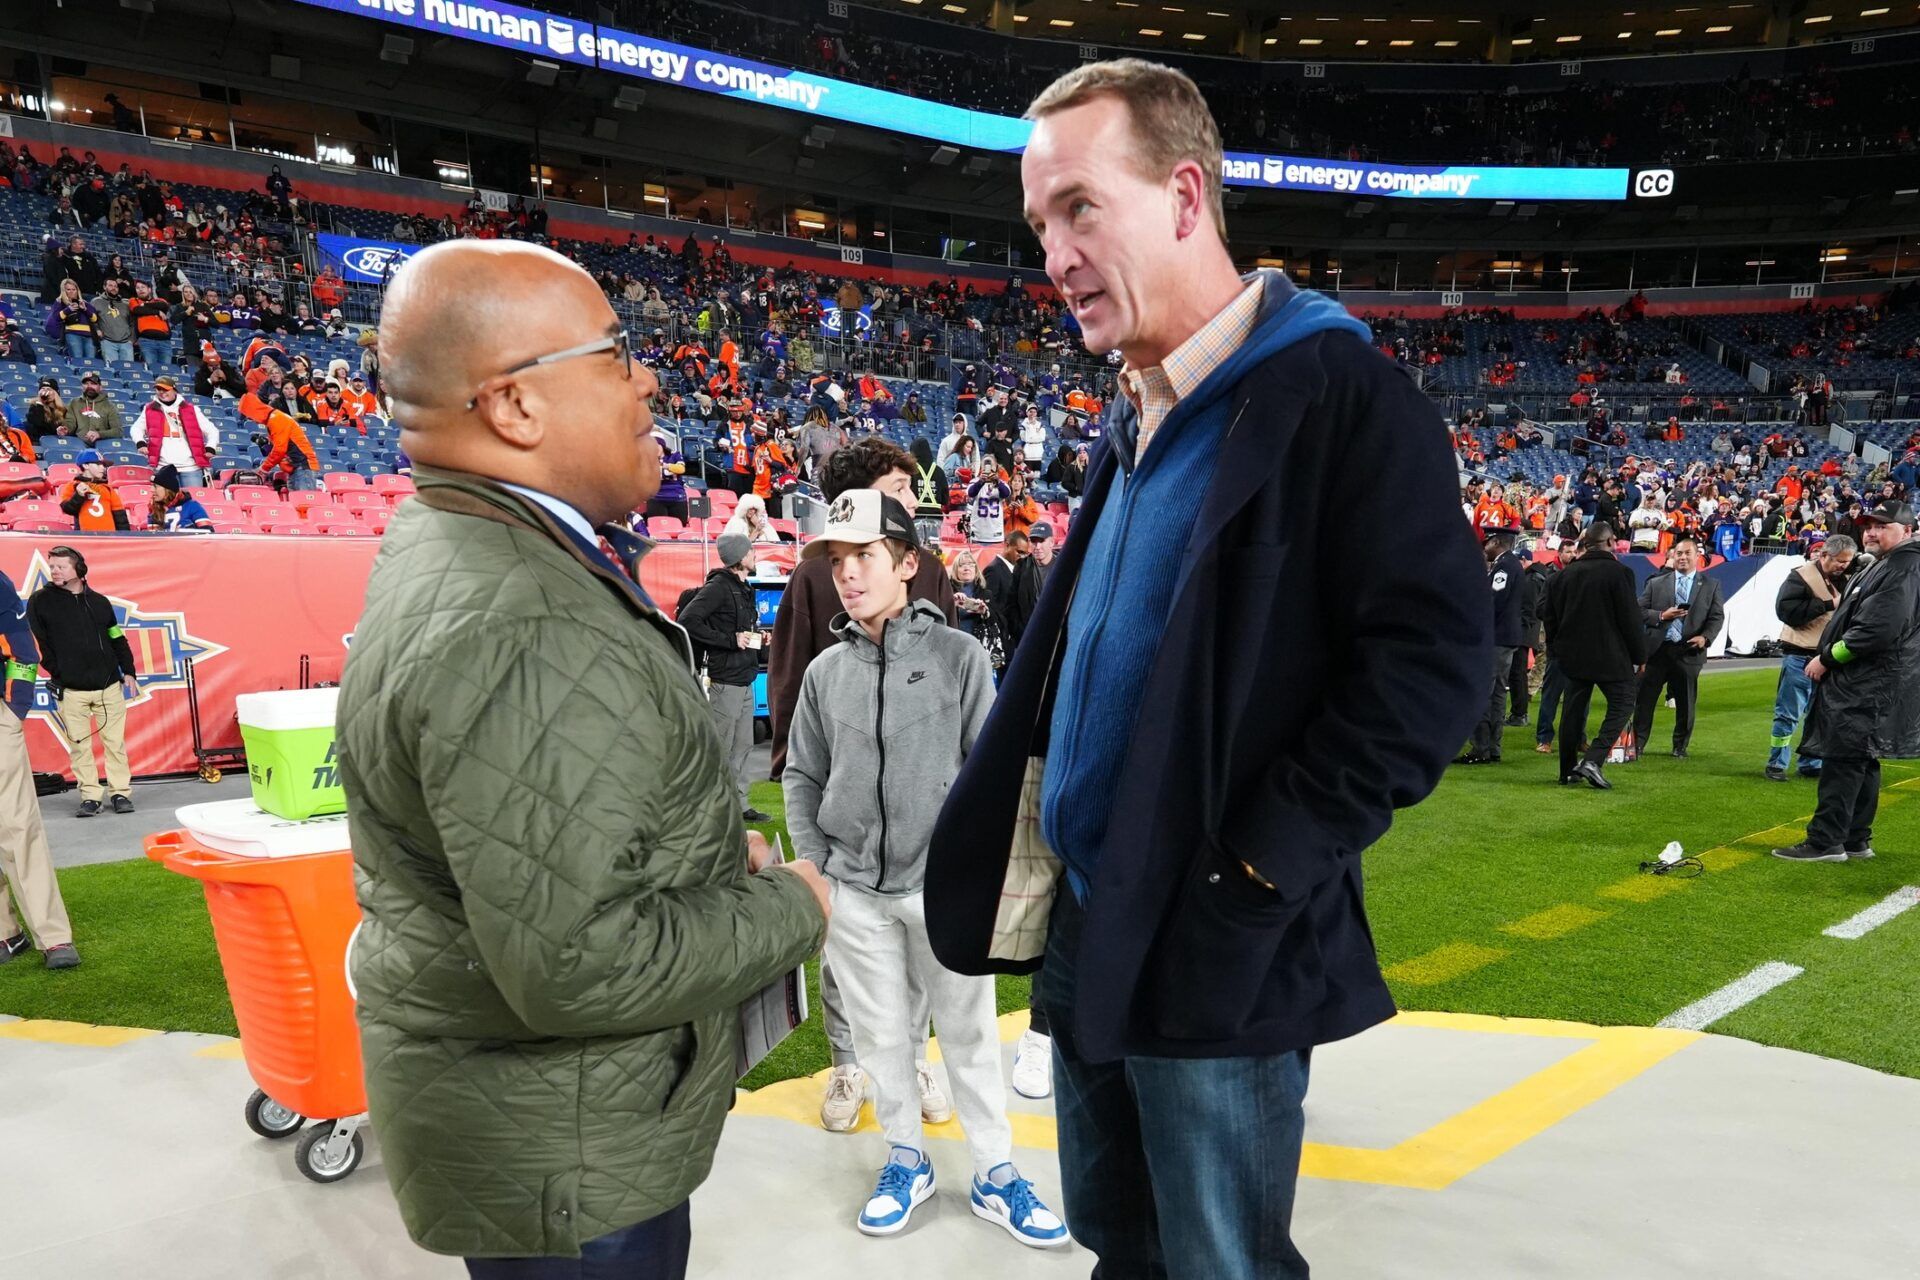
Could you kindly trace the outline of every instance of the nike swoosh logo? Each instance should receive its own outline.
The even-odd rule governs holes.
[[[915,683],[925,678],[928,673],[924,671],[916,671],[911,674],[906,682],[909,684]]]

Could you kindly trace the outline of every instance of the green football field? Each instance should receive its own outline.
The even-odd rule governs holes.
[[[1640,764],[1610,768],[1613,792],[1556,786],[1557,758],[1534,754],[1532,729],[1508,729],[1504,765],[1452,769],[1432,799],[1400,816],[1389,836],[1367,854],[1368,905],[1383,965],[1405,1008],[1572,1019],[1603,1024],[1651,1024],[1769,961],[1787,961],[1806,972],[1713,1025],[1710,1029],[1920,1078],[1920,910],[1909,911],[1855,941],[1824,937],[1822,931],[1920,880],[1920,761],[1888,763],[1874,861],[1796,866],[1765,856],[1770,846],[1796,841],[1815,800],[1812,782],[1771,783],[1761,775],[1771,713],[1773,674],[1757,671],[1707,676],[1690,760],[1666,757],[1667,712],[1656,723],[1652,751]],[[0,967],[0,1014],[230,1034],[235,1030],[198,886],[141,860],[73,869],[60,876],[86,959],[79,971],[50,975],[33,958]],[[822,1069],[828,1058],[816,1015],[747,1081],[750,1087]],[[1692,880],[1646,876],[1636,869],[1673,839],[1708,868]],[[1025,980],[1001,980],[1002,1010],[1024,1006]],[[755,788],[754,803],[779,819],[779,791],[770,784]]]

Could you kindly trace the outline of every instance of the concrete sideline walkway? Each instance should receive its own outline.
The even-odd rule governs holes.
[[[1409,1014],[1317,1053],[1295,1234],[1318,1275],[1367,1278],[1796,1276],[1842,1274],[1865,1280],[1911,1276],[1920,1245],[1920,1164],[1911,1157],[1920,1122],[1920,1081],[1701,1033],[1442,1014]],[[291,1142],[267,1143],[245,1129],[240,1110],[252,1086],[232,1039],[0,1019],[0,1124],[11,1157],[0,1170],[0,1266],[15,1274],[196,1280],[217,1276],[391,1280],[464,1275],[459,1263],[420,1252],[405,1237],[384,1178],[376,1135],[361,1170],[340,1185],[314,1186],[292,1168]],[[787,1081],[738,1100],[709,1181],[694,1197],[694,1276],[776,1275],[788,1280],[904,1272],[919,1277],[1086,1276],[1094,1259],[1084,1248],[1029,1252],[965,1210],[966,1158],[955,1124],[929,1133],[941,1189],[902,1237],[869,1241],[851,1225],[883,1153],[869,1115],[854,1135],[829,1135],[815,1125],[819,1079]],[[1051,1105],[1013,1098],[1020,1164],[1057,1209],[1061,1204]],[[1008,1066],[1024,1013],[1001,1019]]]

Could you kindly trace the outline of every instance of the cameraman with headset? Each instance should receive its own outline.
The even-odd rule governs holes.
[[[135,810],[130,798],[131,776],[125,741],[126,702],[139,697],[134,656],[109,599],[88,587],[86,562],[78,550],[58,545],[48,553],[49,584],[35,592],[28,606],[28,620],[39,646],[41,666],[49,673],[48,688],[56,700],[82,802],[76,816],[87,819],[102,812],[101,795],[108,794],[115,814],[129,814]],[[103,793],[93,753],[94,720],[106,755],[107,791]]]

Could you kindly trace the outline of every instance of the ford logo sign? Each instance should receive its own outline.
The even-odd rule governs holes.
[[[830,307],[823,312],[821,319],[821,327],[826,333],[836,336],[841,334],[843,312],[836,307]],[[869,333],[872,323],[871,316],[867,310],[863,309],[855,314],[855,336]]]
[[[341,255],[343,263],[349,272],[368,278],[379,280],[385,277],[389,270],[396,268],[411,256],[411,251],[402,248],[378,245],[364,245],[347,250]]]

